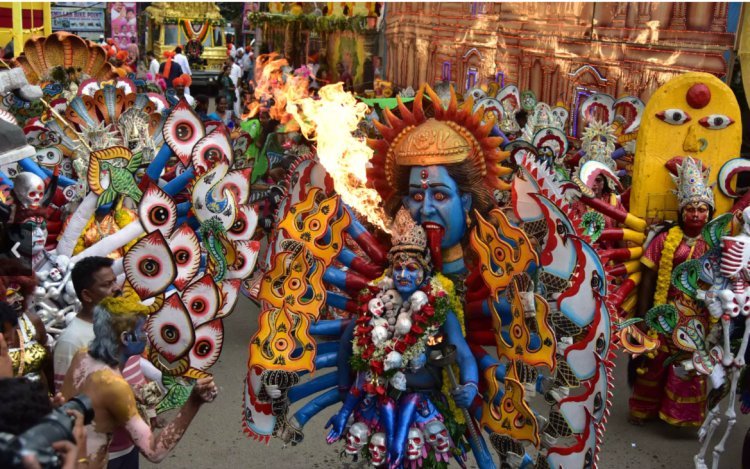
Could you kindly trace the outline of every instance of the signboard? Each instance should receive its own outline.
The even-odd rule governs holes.
[[[131,38],[136,37],[138,32],[137,25],[137,7],[136,2],[111,2],[107,4],[110,11],[111,35],[119,49],[125,49],[131,42]]]
[[[75,33],[86,32],[91,32],[101,34],[104,32],[105,19],[104,10],[100,8],[62,7],[55,6],[51,8],[52,24],[52,31],[62,30]]]

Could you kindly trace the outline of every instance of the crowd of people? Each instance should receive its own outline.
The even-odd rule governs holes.
[[[0,433],[19,435],[35,426],[55,407],[82,393],[90,398],[95,417],[88,431],[84,430],[83,416],[78,412],[69,412],[75,421],[75,443],[62,441],[54,447],[62,454],[64,468],[138,468],[139,454],[154,462],[161,461],[176,445],[202,404],[213,400],[216,396],[216,388],[211,378],[198,380],[193,391],[193,398],[189,399],[178,416],[170,423],[145,422],[139,412],[133,390],[147,381],[143,374],[158,373],[141,355],[147,345],[144,330],[147,315],[132,297],[124,294],[112,268],[112,258],[92,256],[80,260],[72,270],[71,279],[81,307],[51,348],[47,346],[48,337],[40,318],[29,309],[36,284],[33,276],[3,275],[2,285],[5,295],[0,302],[0,387],[5,390],[3,404],[0,408]],[[23,467],[35,467],[36,460],[31,456]],[[151,430],[162,427],[158,435]]]

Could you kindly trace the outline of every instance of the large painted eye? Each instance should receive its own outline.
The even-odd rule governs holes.
[[[149,317],[145,328],[150,342],[154,348],[170,362],[174,362],[186,355],[194,343],[195,338],[194,328],[189,315],[178,295],[174,294],[167,298],[159,311]]]
[[[191,153],[197,142],[206,134],[203,125],[200,119],[185,101],[180,101],[174,108],[167,118],[163,130],[163,136],[169,146],[179,158],[182,163],[187,167],[190,162]]]
[[[190,367],[204,371],[211,367],[218,360],[223,344],[223,325],[221,319],[216,319],[195,328],[195,342],[190,351]]]
[[[700,125],[708,129],[713,130],[720,130],[726,128],[734,123],[735,121],[729,117],[725,115],[717,114],[713,114],[708,116],[704,117],[698,121]]]
[[[191,282],[197,273],[200,265],[200,243],[194,231],[186,224],[182,224],[171,236],[168,244],[170,249],[174,254],[177,273],[173,283],[178,290],[183,291],[187,285]]]
[[[690,121],[691,117],[684,111],[680,109],[672,108],[660,112],[656,114],[656,117],[665,122],[672,125],[681,125]]]
[[[227,232],[227,238],[232,241],[249,240],[254,233],[257,226],[258,218],[258,214],[255,208],[251,204],[240,205],[235,222]]]
[[[183,302],[187,308],[192,320],[194,326],[196,327],[209,321],[214,318],[221,305],[221,299],[218,288],[213,279],[209,275],[205,275],[187,287],[181,297]]]
[[[145,192],[139,205],[139,218],[146,232],[161,231],[165,237],[169,237],[174,230],[177,218],[177,209],[174,200],[165,192],[155,184],[151,183]]]
[[[214,167],[220,161],[226,159],[231,167],[233,159],[233,152],[227,134],[221,129],[216,129],[201,139],[196,145],[192,152],[191,159],[193,165],[198,174],[202,174],[207,170]]]
[[[150,298],[166,290],[175,278],[176,268],[169,246],[160,231],[155,231],[140,239],[125,255],[123,263],[125,273],[128,280],[140,297],[142,299]]]

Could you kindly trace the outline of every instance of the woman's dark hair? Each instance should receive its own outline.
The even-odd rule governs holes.
[[[52,411],[49,397],[41,382],[33,381],[21,377],[0,379],[0,394],[3,400],[0,406],[0,433],[8,433],[14,435],[19,435],[35,425],[43,418]]]

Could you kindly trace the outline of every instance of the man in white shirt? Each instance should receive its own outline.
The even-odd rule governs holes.
[[[253,65],[252,56],[249,47],[242,56],[240,63],[243,74],[243,80],[249,80],[254,78],[250,76],[250,71]]]
[[[54,373],[55,389],[60,390],[69,367],[75,354],[82,348],[86,348],[94,337],[93,324],[93,311],[95,306],[105,298],[109,296],[118,296],[121,292],[120,287],[117,283],[115,274],[112,268],[113,259],[103,257],[91,256],[82,259],[76,263],[71,274],[71,278],[77,296],[82,304],[82,309],[65,329],[57,340],[54,352]]]
[[[159,63],[156,59],[153,51],[148,51],[147,55],[149,63],[149,67],[148,71],[152,76],[152,81],[156,81],[159,70]]]
[[[239,65],[236,64],[234,59],[231,56],[226,58],[226,65],[230,66],[230,74],[229,76],[233,83],[235,87],[235,91],[236,97],[234,105],[234,114],[239,117],[240,113],[240,83],[242,76],[242,70]]]
[[[175,48],[175,55],[173,59],[176,63],[180,65],[184,73],[192,76],[192,73],[189,62],[187,58],[183,53],[181,45]],[[190,96],[190,91],[189,86],[185,88],[185,94]]]

